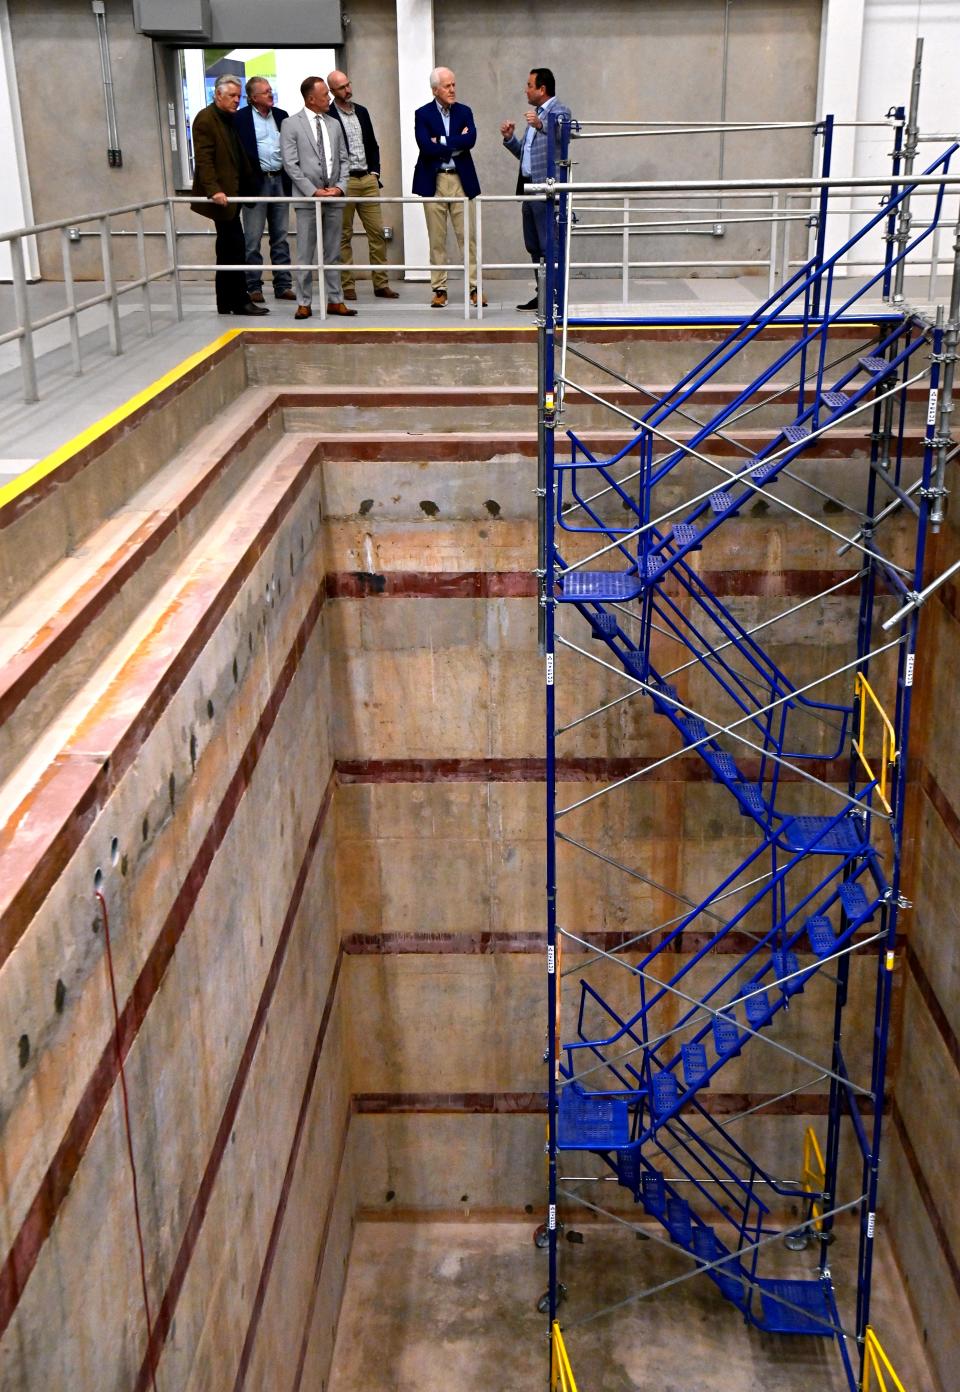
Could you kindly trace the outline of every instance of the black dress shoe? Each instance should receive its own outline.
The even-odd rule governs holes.
[[[264,305],[249,302],[236,308],[229,312],[239,316],[259,317],[269,314],[270,310]]]
[[[529,301],[516,305],[516,309],[521,310],[536,310],[539,306],[539,300],[537,295],[534,295]]]

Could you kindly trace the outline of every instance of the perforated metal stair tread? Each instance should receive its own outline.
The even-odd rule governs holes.
[[[692,1241],[692,1217],[689,1205],[686,1201],[676,1198],[670,1197],[667,1201],[666,1225],[677,1243],[682,1246],[689,1247]]]
[[[642,1202],[647,1211],[655,1216],[662,1216],[665,1211],[665,1188],[662,1175],[645,1170],[641,1179],[641,1196]]]
[[[798,958],[793,951],[774,951],[772,955],[773,970],[775,979],[779,987],[789,996],[800,992],[803,988],[803,978],[799,974],[800,966]]]
[[[692,1042],[681,1047],[682,1062],[684,1077],[688,1087],[696,1087],[707,1075],[708,1067],[706,1051],[702,1043]]]
[[[832,818],[821,816],[798,816],[786,824],[782,833],[785,844],[790,850],[841,853],[849,853],[857,850],[863,843],[861,834],[856,824],[848,817],[831,826]]]
[[[676,1078],[671,1072],[664,1070],[653,1075],[651,1082],[651,1104],[654,1116],[659,1120],[668,1115],[674,1110],[679,1098],[679,1086]]]
[[[728,512],[733,507],[734,501],[733,497],[728,493],[722,490],[718,490],[710,495],[709,499],[709,503],[712,510],[717,516],[722,516]]]
[[[606,612],[601,613],[594,613],[590,615],[591,622],[597,632],[605,637],[614,636],[618,626],[616,616]]]
[[[834,411],[842,408],[849,404],[850,398],[846,393],[839,391],[827,391],[822,394],[822,402]]]
[[[630,572],[604,571],[572,571],[562,575],[560,599],[570,602],[589,600],[601,602],[608,601],[628,600],[634,598],[640,593],[641,585],[637,575]]]
[[[873,910],[861,885],[855,881],[848,881],[840,886],[839,896],[849,923],[864,921],[873,915]]]
[[[810,945],[814,953],[819,957],[826,957],[835,949],[836,941],[831,920],[823,915],[813,915],[805,921],[805,928]]]
[[[698,717],[686,717],[680,721],[682,732],[690,743],[695,743],[708,737],[708,729],[703,720]]]
[[[769,1022],[773,1014],[773,1010],[766,990],[761,990],[747,997],[744,1004],[748,1022],[755,1030]]]
[[[757,1325],[766,1331],[792,1334],[832,1336],[834,1323],[826,1290],[820,1280],[794,1280],[778,1278],[761,1279],[755,1281],[761,1293],[762,1315],[756,1318]]]
[[[761,816],[765,814],[767,810],[760,787],[753,783],[743,783],[735,789],[738,799],[742,802],[744,812]]]
[[[618,1149],[629,1142],[629,1115],[627,1103],[623,1099],[584,1095],[571,1084],[561,1091],[558,1119],[558,1148],[563,1149]]]
[[[717,775],[728,781],[736,781],[739,777],[739,771],[732,755],[725,751],[704,750],[704,756]]]
[[[713,1018],[713,1031],[715,1047],[719,1056],[726,1057],[739,1053],[741,1045],[741,1034],[734,1020],[722,1015],[718,1015]]]
[[[874,355],[865,355],[858,359],[860,367],[870,375],[875,376],[888,371],[889,365],[884,358]]]
[[[672,530],[672,538],[675,543],[680,546],[687,546],[696,543],[700,535],[699,531],[694,525],[686,523],[676,523]]]
[[[640,1155],[638,1150],[619,1150],[616,1157],[616,1164],[619,1183],[631,1191],[639,1201],[640,1171]]]
[[[776,473],[779,467],[779,461],[774,461],[763,460],[756,461],[750,469],[750,475],[753,481],[757,483],[761,483],[767,480],[772,475]]]
[[[811,433],[811,428],[809,424],[791,424],[784,428],[783,433],[786,439],[791,443],[799,443],[808,437]]]
[[[623,655],[622,660],[625,669],[632,675],[644,681],[648,674],[648,664],[645,655],[638,651],[630,651]]]

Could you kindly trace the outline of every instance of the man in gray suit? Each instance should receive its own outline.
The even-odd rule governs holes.
[[[307,263],[316,259],[317,209],[321,211],[325,290],[328,315],[354,316],[357,311],[343,303],[340,273],[338,267],[342,225],[342,203],[348,175],[348,153],[339,122],[327,115],[330,104],[330,92],[323,78],[310,76],[300,85],[305,109],[283,121],[280,134],[283,166],[296,192],[312,200],[307,204],[297,204],[297,262]],[[294,277],[298,304],[295,319],[312,317],[313,270],[298,270]]]

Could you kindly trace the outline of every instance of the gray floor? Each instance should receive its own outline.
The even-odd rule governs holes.
[[[120,326],[121,356],[111,354],[106,306],[94,306],[80,316],[82,375],[74,375],[67,321],[43,328],[34,335],[40,402],[25,405],[18,342],[0,345],[0,486],[90,426],[230,328],[294,326],[294,303],[267,301],[271,314],[259,321],[217,316],[210,285],[193,282],[183,285],[184,320],[177,322],[170,285],[160,282],[151,288],[152,336],[139,290],[121,298]],[[573,281],[569,301],[574,312],[631,316],[721,315],[742,313],[760,303],[768,288],[765,277],[648,279],[630,282],[628,303],[624,304],[620,282],[591,279]],[[426,283],[394,282],[401,298],[395,301],[374,300],[369,282],[360,282],[355,319],[333,321],[337,327],[435,327],[478,323],[475,309],[465,321],[457,284],[452,283],[450,304],[443,311],[431,310]],[[489,302],[482,323],[498,327],[532,323],[532,315],[516,311],[515,304],[532,294],[532,281],[492,280],[485,286]],[[29,286],[30,315],[35,320],[64,307],[64,287],[54,281]],[[16,326],[12,287],[0,285],[0,333]],[[927,288],[926,279],[907,285],[907,300],[923,307]],[[78,287],[78,298],[95,298],[103,286],[87,281]],[[321,322],[316,312],[308,327],[317,327]]]
[[[360,1222],[356,1230],[337,1335],[329,1392],[447,1392],[453,1388],[482,1388],[505,1392],[545,1389],[547,1382],[545,1322],[534,1307],[546,1284],[546,1254],[533,1246],[531,1222]],[[707,1279],[700,1276],[585,1324],[580,1320],[648,1286],[683,1275],[691,1265],[679,1252],[652,1242],[638,1243],[630,1231],[593,1224],[585,1228],[583,1245],[564,1249],[562,1275],[570,1293],[560,1312],[572,1368],[581,1392],[842,1392],[849,1387],[833,1340],[765,1334],[748,1327]],[[919,1390],[932,1384],[890,1253],[881,1240],[874,1275],[874,1322],[905,1386]],[[856,1233],[852,1226],[840,1236],[834,1249],[842,1319],[850,1307],[850,1268],[856,1269]],[[782,1253],[807,1276],[813,1275],[815,1255]]]

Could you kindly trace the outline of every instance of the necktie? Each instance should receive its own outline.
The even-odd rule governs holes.
[[[315,115],[316,127],[316,133],[318,160],[320,165],[322,180],[321,187],[327,187],[328,176],[322,126],[322,119],[320,115]]]

